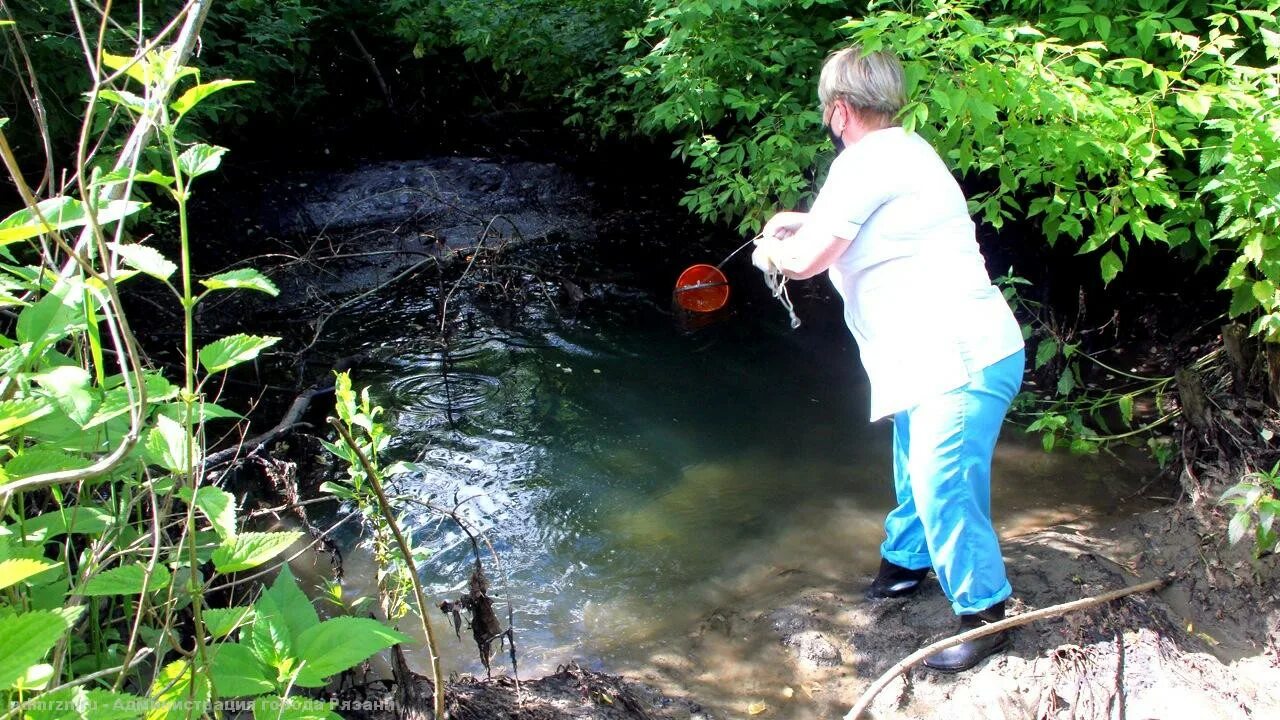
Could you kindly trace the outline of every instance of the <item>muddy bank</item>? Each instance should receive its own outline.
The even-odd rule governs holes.
[[[1010,615],[1103,593],[1176,571],[1179,580],[1161,593],[1132,596],[1111,605],[1015,629],[1010,648],[967,673],[948,676],[917,667],[891,684],[870,707],[877,718],[1259,718],[1280,716],[1280,619],[1276,559],[1270,557],[1253,569],[1245,555],[1217,547],[1217,538],[1201,538],[1178,506],[1102,523],[1082,520],[1007,540],[1004,547],[1014,591]],[[915,650],[955,632],[955,619],[935,582],[915,598],[869,603],[861,595],[871,577],[822,574],[785,568],[750,592],[731,599],[678,646],[655,654],[637,676],[670,692],[692,693],[718,717],[769,717],[802,720],[841,717],[876,677]],[[1256,568],[1260,583],[1249,577]]]
[[[455,720],[711,720],[713,716],[692,700],[668,697],[652,686],[619,677],[591,671],[570,662],[549,676],[519,682],[508,676],[485,679],[464,676],[451,679],[447,689],[448,716]],[[353,689],[341,695],[338,704],[352,709],[343,715],[348,720],[387,720],[410,717],[427,718],[431,716],[431,684],[426,678],[418,677],[409,689],[386,683],[377,683]]]

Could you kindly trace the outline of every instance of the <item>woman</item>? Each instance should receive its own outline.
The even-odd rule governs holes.
[[[990,282],[961,189],[931,145],[894,122],[905,101],[902,67],[892,55],[853,47],[833,53],[824,64],[818,84],[824,122],[839,152],[809,213],[781,212],[768,221],[752,259],[759,267],[802,280],[825,270],[844,301],[844,319],[856,340],[871,386],[871,420],[893,416],[894,479],[898,505],[887,517],[880,569],[867,594],[872,599],[913,594],[932,568],[964,630],[1004,618],[1004,602],[1011,592],[990,514],[990,469],[993,450],[1006,412],[1021,383],[1025,359],[1020,329],[1001,293]],[[955,672],[969,669],[1008,643],[1002,632],[944,650],[924,662],[933,669]]]

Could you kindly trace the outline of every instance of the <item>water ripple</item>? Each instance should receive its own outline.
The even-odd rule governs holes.
[[[438,372],[414,374],[397,377],[387,384],[387,391],[397,411],[415,415],[434,415],[443,410],[466,410],[483,405],[499,387],[499,378],[476,372],[455,370],[447,373]]]

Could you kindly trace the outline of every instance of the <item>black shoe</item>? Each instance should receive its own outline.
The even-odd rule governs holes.
[[[991,655],[1005,648],[1009,643],[1008,631],[1003,631],[978,638],[940,651],[924,660],[923,665],[940,672],[953,673],[969,670]],[[1004,616],[1004,601],[976,614],[960,615],[960,627],[962,632],[1002,620]]]
[[[866,598],[872,600],[903,597],[918,591],[922,580],[929,574],[929,568],[915,570],[896,565],[882,558],[878,574],[866,592]]]

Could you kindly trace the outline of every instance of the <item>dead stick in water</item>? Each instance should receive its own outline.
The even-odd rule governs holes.
[[[895,678],[918,663],[937,652],[968,641],[1043,619],[1058,616],[1104,604],[1129,595],[1161,589],[1169,584],[1173,578],[1169,576],[1100,595],[1044,608],[979,627],[933,643],[901,660],[874,681],[845,716],[843,720],[858,720],[875,697]]]

